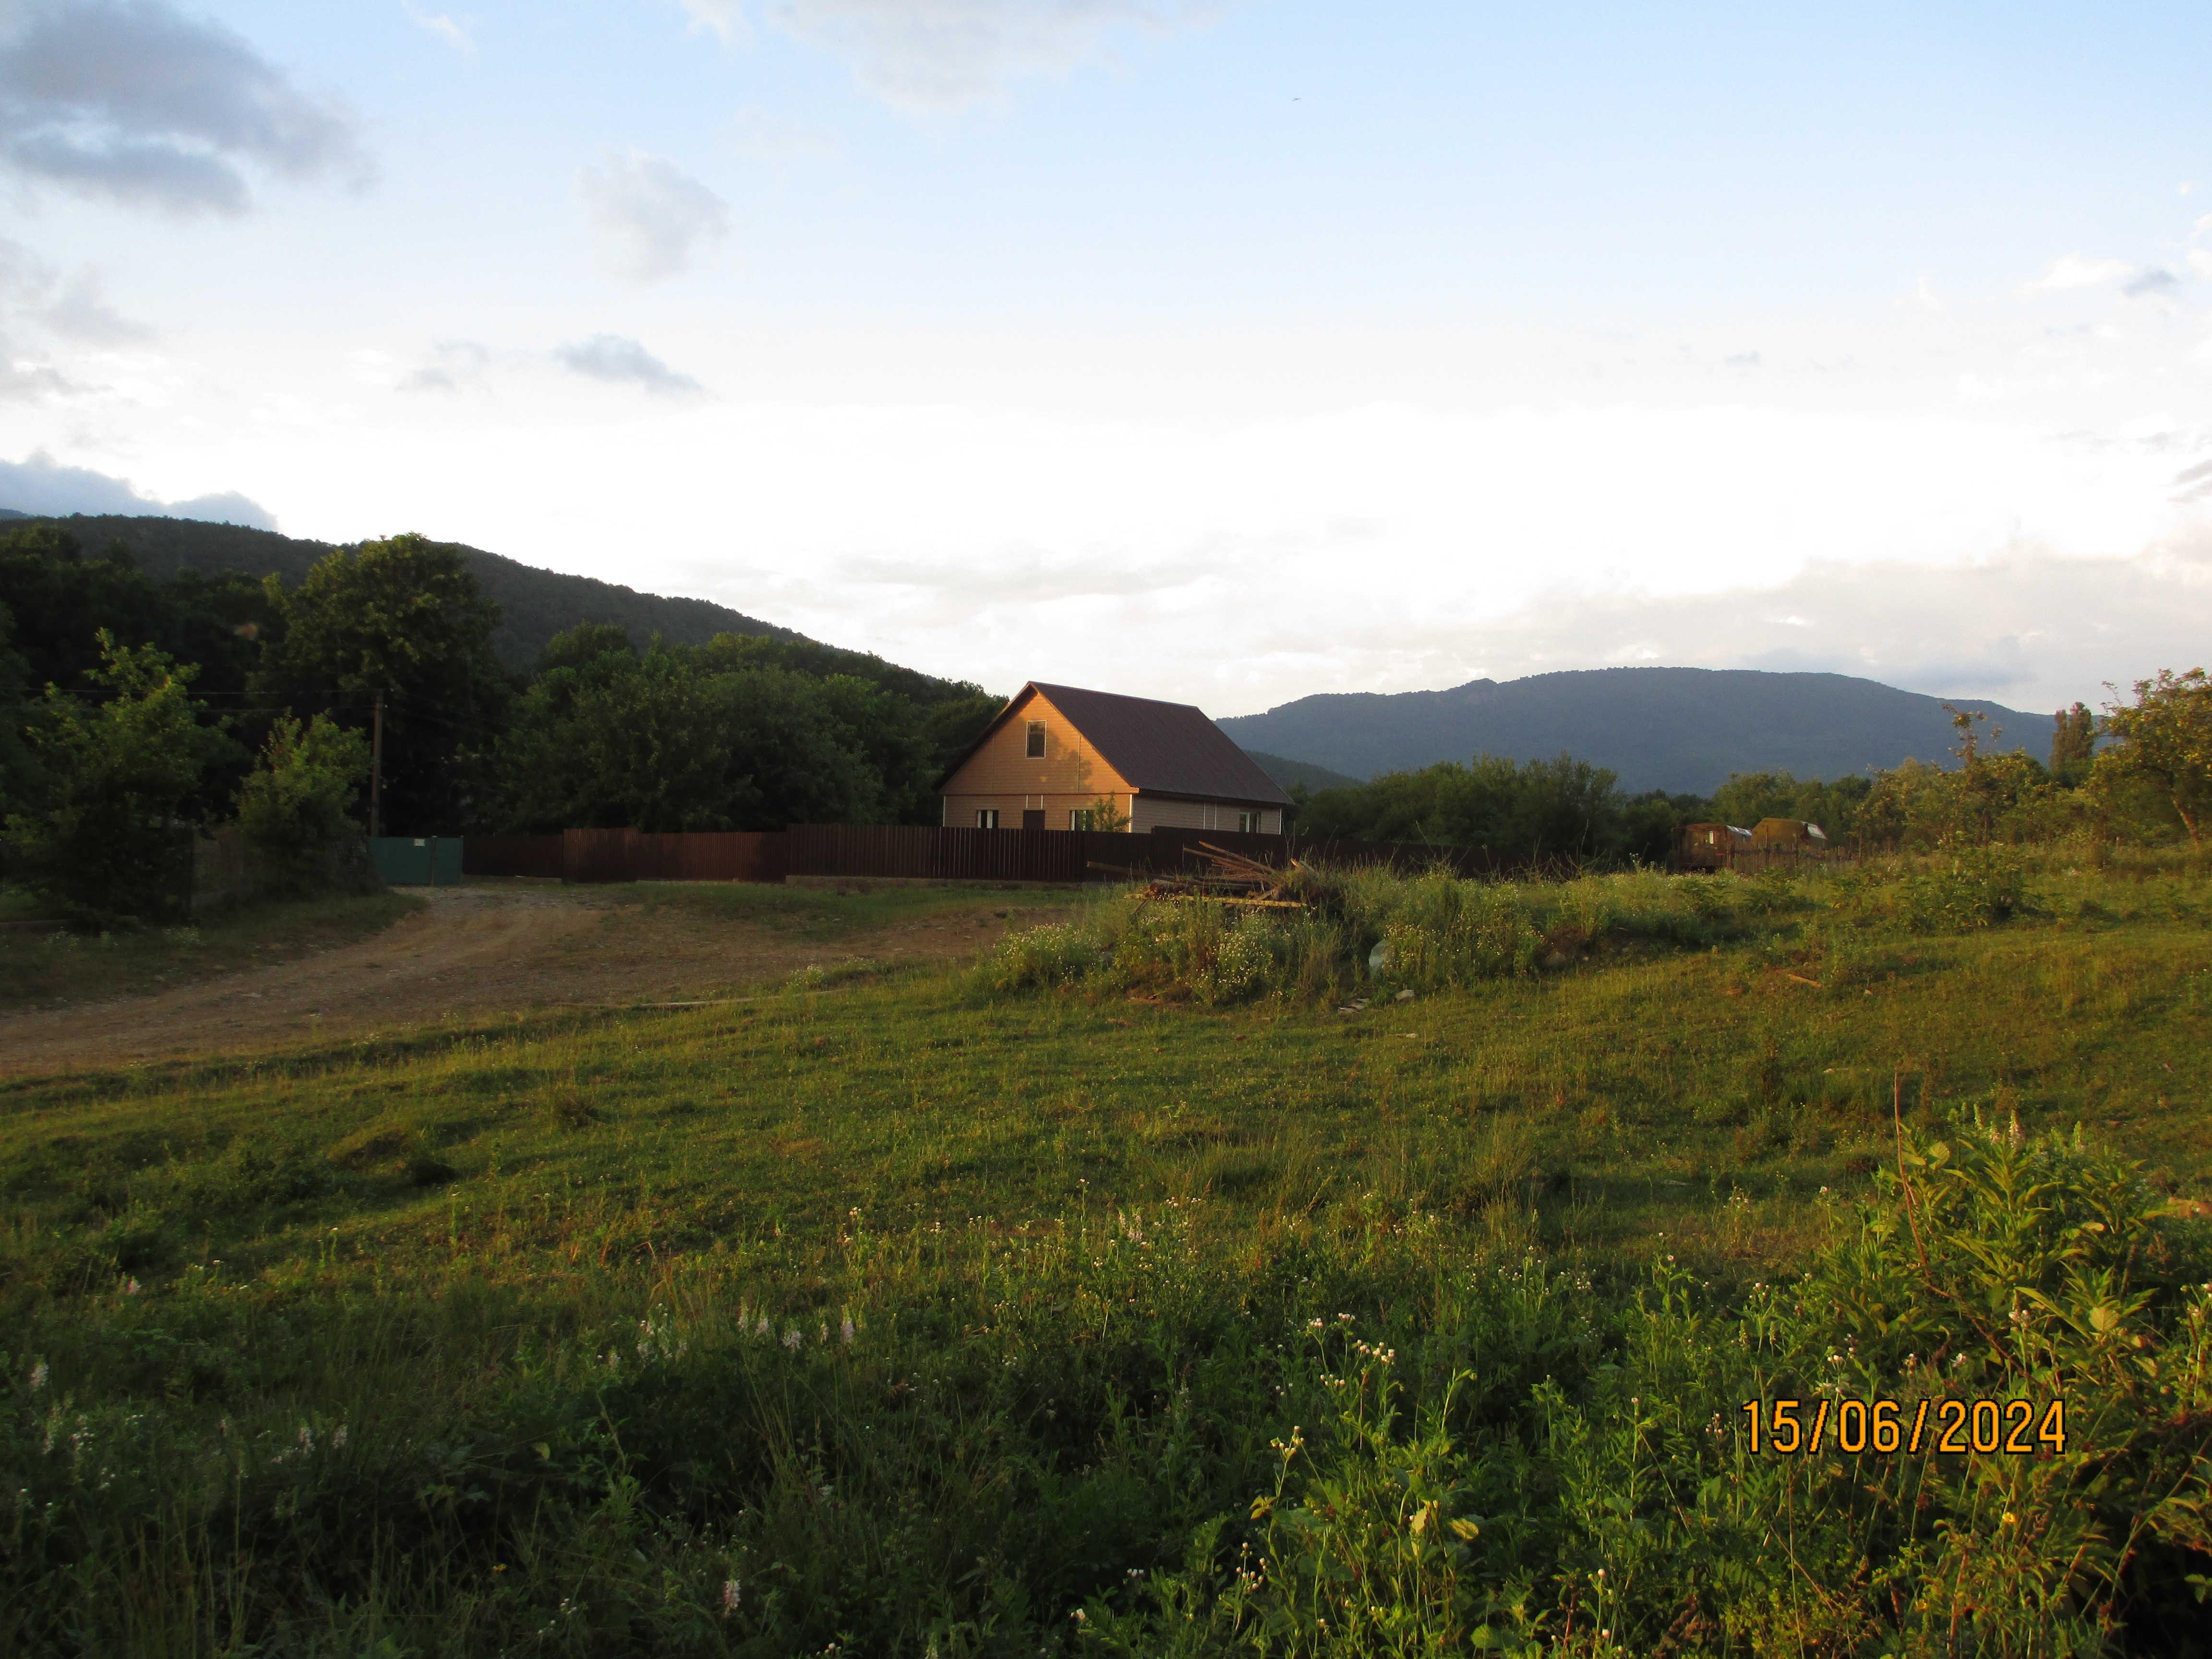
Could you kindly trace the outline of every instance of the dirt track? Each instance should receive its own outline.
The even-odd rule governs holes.
[[[1030,925],[1057,912],[1027,908],[964,908],[825,940],[755,922],[717,920],[669,906],[647,915],[633,904],[588,889],[506,884],[427,890],[428,907],[368,939],[295,960],[228,975],[154,994],[0,1016],[0,1075],[126,1063],[171,1053],[237,1051],[326,1036],[380,1031],[555,1005],[617,1005],[724,998],[811,963],[831,964],[860,957],[880,963],[968,957],[1007,927]]]

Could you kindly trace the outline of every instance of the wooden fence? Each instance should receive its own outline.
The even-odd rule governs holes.
[[[787,831],[790,872],[793,876],[997,880],[1069,883],[1134,879],[1195,868],[1204,861],[1200,847],[1209,845],[1274,863],[1289,857],[1338,866],[1387,864],[1410,872],[1441,864],[1467,877],[1492,877],[1510,872],[1513,866],[1483,849],[1164,828],[1142,835],[1112,832],[794,824]]]
[[[564,874],[564,836],[558,834],[512,834],[480,836],[473,836],[464,838],[463,868],[464,875],[560,878]]]
[[[464,843],[463,871],[471,875],[550,877],[573,883],[629,882],[637,880],[781,882],[784,876],[784,836],[779,833],[738,832],[647,833],[628,829],[568,830],[559,834],[472,836]]]
[[[1442,865],[1463,876],[1479,878],[1515,873],[1522,867],[1481,849],[1166,828],[1146,834],[900,826],[799,824],[782,833],[719,832],[650,834],[631,830],[569,830],[561,834],[472,836],[464,842],[462,869],[468,875],[556,878],[574,884],[646,880],[781,882],[787,874],[799,877],[1059,883],[1128,881],[1200,867],[1205,844],[1273,862],[1291,857],[1340,866],[1383,864],[1410,872]]]

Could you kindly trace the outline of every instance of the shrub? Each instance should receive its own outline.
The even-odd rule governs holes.
[[[2026,900],[2026,871],[2021,857],[2007,848],[1988,847],[1954,854],[1929,868],[1908,874],[1897,886],[1894,902],[1897,916],[1907,927],[1923,932],[1966,932],[2007,921],[2021,910]]]
[[[304,724],[289,714],[279,716],[271,727],[260,764],[246,780],[237,796],[238,823],[247,841],[275,866],[278,890],[297,894],[330,884],[328,849],[360,834],[349,810],[371,761],[368,742],[358,732],[339,726],[325,714]]]
[[[1010,933],[988,953],[980,970],[981,983],[992,991],[1006,992],[1031,988],[1050,988],[1079,981],[1104,965],[1108,957],[1098,943],[1082,928],[1074,925],[1054,924]]]

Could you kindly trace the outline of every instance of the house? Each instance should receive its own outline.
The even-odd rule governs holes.
[[[1195,707],[1032,681],[1004,708],[984,734],[938,783],[947,827],[1126,830],[1142,833],[1160,826],[1280,835],[1290,799],[1233,741]]]

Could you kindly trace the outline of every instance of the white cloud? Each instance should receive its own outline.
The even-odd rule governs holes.
[[[129,481],[90,469],[61,465],[43,450],[36,450],[21,462],[0,461],[0,505],[24,514],[59,516],[76,514],[171,517],[230,523],[270,530],[276,528],[276,520],[258,504],[237,492],[224,492],[166,502],[138,492]]]
[[[600,380],[635,385],[655,395],[680,395],[702,390],[697,380],[676,371],[633,338],[604,333],[556,349],[555,359],[574,373]]]
[[[466,340],[440,341],[434,349],[433,360],[399,378],[392,389],[406,392],[456,392],[481,376],[490,363],[490,351],[480,343]]]
[[[2212,278],[2212,250],[2200,249],[2190,249],[2187,257],[2187,264],[2192,274],[2202,278]]]
[[[726,44],[750,39],[750,29],[738,0],[678,0],[690,19],[690,27],[695,32],[712,32]]]
[[[141,343],[155,337],[152,327],[120,313],[106,298],[103,284],[95,270],[85,266],[64,281],[41,315],[52,330],[69,339],[92,345],[110,346]]]
[[[1042,73],[1056,73],[1109,57],[1115,34],[1133,30],[1158,33],[1205,21],[1220,9],[1202,0],[770,0],[766,15],[775,27],[849,58],[862,85],[889,103],[916,110],[957,108],[988,98],[1014,79]]]
[[[403,9],[411,22],[466,56],[475,57],[477,46],[462,24],[447,14],[428,12],[414,3],[414,0],[401,0]]]
[[[304,95],[240,37],[219,24],[188,18],[160,0],[33,0],[15,8],[0,40],[0,164],[25,179],[87,197],[183,213],[240,213],[251,202],[246,166],[289,179],[366,178],[368,167],[350,120],[337,109]]]
[[[603,261],[616,273],[643,283],[667,277],[685,270],[702,244],[722,240],[731,228],[727,205],[704,185],[665,161],[636,152],[611,155],[603,166],[580,168],[574,186],[592,222]]]
[[[2068,254],[2054,260],[2044,276],[2027,285],[2033,289],[2060,291],[2101,286],[2136,276],[2137,268],[2122,260],[2091,258],[2079,254]]]

